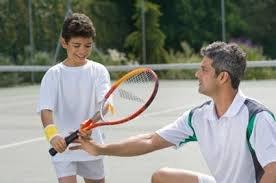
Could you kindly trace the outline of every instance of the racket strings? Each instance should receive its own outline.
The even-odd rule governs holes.
[[[121,98],[122,98],[133,101],[144,103],[144,100],[134,95],[134,94],[127,91],[123,89],[119,89],[118,91]]]
[[[152,73],[148,72],[143,72],[133,77],[129,78],[125,83],[125,85],[134,85],[132,84],[139,85],[146,85],[148,81],[149,82],[152,82],[153,77]],[[131,100],[136,102],[145,103],[145,100],[144,100],[138,96],[134,93],[130,91],[126,90],[122,88],[121,88],[117,91],[119,91],[120,97],[125,98],[123,99]]]
[[[104,121],[115,121],[131,115],[141,108],[148,100],[152,94],[155,87],[156,78],[155,77],[151,72],[145,71],[144,71],[127,79],[116,88],[112,95],[112,99],[115,113],[111,114],[110,112],[105,115],[104,117]]]
[[[128,79],[128,80],[125,82],[130,84],[133,83],[141,83],[152,82],[153,80],[153,74],[151,72],[147,71],[140,73],[137,75]]]

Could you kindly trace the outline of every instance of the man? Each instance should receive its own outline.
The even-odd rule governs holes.
[[[135,156],[147,153],[172,146],[178,147],[190,141],[197,141],[204,157],[211,172],[212,176],[204,175],[199,173],[182,170],[168,168],[164,168],[154,173],[152,177],[152,183],[178,183],[182,182],[189,183],[252,183],[258,182],[265,183],[276,183],[276,123],[274,115],[269,110],[259,103],[254,100],[247,97],[239,90],[240,81],[245,72],[246,64],[245,53],[235,44],[228,44],[221,42],[215,42],[200,50],[203,57],[200,68],[195,75],[199,81],[199,92],[210,97],[212,99],[186,112],[173,123],[153,133],[133,137],[117,143],[112,144],[98,145],[93,141],[89,142],[80,136],[80,145],[71,149],[83,149],[93,155]]]

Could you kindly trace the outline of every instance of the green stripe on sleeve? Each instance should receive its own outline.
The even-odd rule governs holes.
[[[188,136],[188,138],[186,138],[182,141],[179,143],[179,147],[180,146],[186,143],[193,141],[197,141],[197,140],[194,129],[192,125],[192,120],[193,112],[192,110],[189,114],[188,119],[188,124],[192,130],[193,131],[193,135],[192,136]]]

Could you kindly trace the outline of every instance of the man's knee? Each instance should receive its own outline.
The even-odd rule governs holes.
[[[152,183],[162,183],[162,179],[163,181],[165,176],[166,177],[168,173],[167,170],[167,168],[162,168],[153,173],[151,180]]]

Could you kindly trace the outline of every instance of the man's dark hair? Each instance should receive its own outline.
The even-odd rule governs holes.
[[[64,22],[62,32],[62,36],[65,40],[67,42],[73,37],[79,37],[92,38],[93,42],[94,40],[95,42],[96,32],[95,28],[90,18],[87,16],[83,14],[77,13],[73,13],[73,14],[67,17]]]
[[[230,75],[232,87],[235,89],[237,89],[244,74],[246,67],[246,55],[244,51],[236,44],[235,43],[231,43],[227,44],[223,42],[215,42],[205,47],[204,46],[201,50],[201,55],[209,58],[213,60],[212,66],[215,70],[216,75],[220,74],[222,72],[226,72]]]

